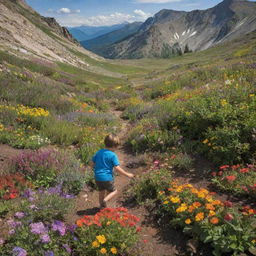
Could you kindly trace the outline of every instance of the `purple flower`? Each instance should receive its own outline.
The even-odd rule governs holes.
[[[0,238],[0,246],[2,246],[5,242],[5,240],[4,239]]]
[[[14,247],[12,251],[13,255],[14,256],[27,256],[27,251],[20,247]]]
[[[53,194],[60,194],[62,191],[62,185],[57,185],[59,186],[49,188],[47,191],[48,193]]]
[[[63,244],[63,246],[69,254],[70,253],[72,252],[72,251],[68,244]]]
[[[17,221],[17,222],[12,219],[11,219],[7,221],[7,223],[10,227],[14,229],[17,228],[17,227],[22,225],[23,224],[19,221]]]
[[[63,236],[65,235],[66,231],[66,227],[64,223],[65,222],[63,222],[56,220],[52,225],[52,230],[57,231],[59,231],[60,235]]]
[[[32,223],[29,225],[31,229],[31,232],[35,234],[43,234],[47,233],[47,229],[42,222],[37,222],[39,223]]]
[[[49,251],[45,252],[44,256],[54,256],[54,252],[52,251]]]
[[[68,231],[72,232],[73,234],[74,232],[78,226],[75,224],[71,224],[73,225],[70,225],[67,227]]]
[[[38,210],[39,208],[35,205],[30,205],[29,208],[33,210]]]
[[[25,215],[25,213],[23,212],[16,212],[14,216],[20,219],[24,217]]]
[[[8,233],[11,235],[15,234],[15,230],[13,229],[11,229]]]
[[[34,199],[34,197],[32,197],[36,194],[35,193],[33,190],[29,189],[28,189],[24,191],[23,196],[23,197],[28,198],[29,201],[33,201]]]
[[[68,194],[62,194],[62,197],[67,199],[74,198],[74,195]]]
[[[42,243],[49,243],[51,240],[48,234],[43,234],[40,236]]]

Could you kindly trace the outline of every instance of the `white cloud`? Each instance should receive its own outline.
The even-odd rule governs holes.
[[[144,11],[135,9],[132,14],[123,13],[117,12],[107,15],[99,15],[86,18],[81,15],[78,15],[78,13],[65,13],[68,14],[63,16],[63,15],[56,17],[58,22],[63,26],[67,26],[72,27],[84,25],[91,26],[105,26],[124,23],[125,22],[144,21],[149,17],[152,15],[149,13],[145,13]]]
[[[183,0],[137,0],[138,3],[154,3],[158,4],[165,3],[177,2],[181,2]]]
[[[151,16],[151,14],[149,13],[145,13],[144,11],[136,9],[135,11],[134,9],[134,14],[139,15],[137,16],[141,17],[141,19],[145,20]]]
[[[60,9],[56,12],[63,14],[70,14],[71,12],[72,11],[68,8],[62,8]]]

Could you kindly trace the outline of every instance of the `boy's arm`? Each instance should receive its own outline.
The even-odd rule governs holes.
[[[121,174],[122,174],[130,178],[133,178],[134,176],[134,174],[124,171],[119,165],[117,166],[115,166],[115,170]]]

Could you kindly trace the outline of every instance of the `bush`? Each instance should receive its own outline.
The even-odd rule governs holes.
[[[169,218],[171,225],[182,228],[184,232],[189,234],[205,243],[210,243],[213,248],[213,254],[219,256],[227,252],[232,253],[232,255],[236,255],[254,248],[255,235],[256,211],[248,207],[241,210],[242,212],[233,207],[231,202],[226,202],[224,203],[219,200],[216,200],[210,192],[203,188],[198,189],[189,184],[182,184],[177,181],[173,181],[168,189],[164,191],[159,191],[159,197],[161,201],[161,205],[160,214],[165,217]]]
[[[72,231],[74,230],[73,226],[69,226],[64,223],[60,221],[54,221],[49,223],[37,222],[27,222],[23,224],[19,221],[17,222],[11,221],[9,222],[17,228],[11,230],[11,234],[7,241],[3,244],[1,249],[2,255],[52,255],[61,255],[66,256],[71,255],[72,251],[71,246],[73,239]]]
[[[63,151],[59,151],[52,149],[43,149],[45,150],[31,151],[27,151],[22,153],[13,159],[12,163],[13,169],[17,172],[21,173],[27,177],[27,179],[31,180],[33,184],[37,187],[50,187],[56,185],[58,180],[57,176],[64,172],[66,179],[68,174],[72,175],[72,173],[80,173],[82,170],[80,163],[73,155],[67,152]],[[69,179],[75,178],[74,177]]]
[[[158,197],[158,191],[161,189],[167,189],[169,184],[172,179],[171,171],[166,169],[158,169],[154,166],[152,171],[152,167],[148,172],[143,173],[140,177],[132,182],[131,187],[127,190],[127,195],[135,199],[137,203],[142,204],[148,199],[156,200]]]
[[[98,256],[103,254],[110,255],[121,255],[127,252],[138,240],[138,235],[139,227],[136,226],[139,220],[138,218],[128,213],[127,209],[123,208],[117,208],[113,209],[109,208],[105,208],[98,213],[94,216],[85,216],[79,220],[77,222],[78,227],[75,232],[79,240],[75,243],[75,252],[77,255],[84,256],[89,255],[94,256]]]
[[[218,172],[212,172],[213,177],[212,182],[219,188],[224,191],[227,191],[232,193],[233,194],[241,195],[245,195],[252,198],[256,198],[256,167],[253,165],[241,166],[243,165],[235,165],[231,166],[227,165],[224,165],[220,167]]]
[[[75,145],[79,143],[81,141],[83,132],[82,128],[74,125],[69,122],[62,120],[57,120],[54,118],[48,118],[43,124],[41,128],[41,132],[44,136],[48,137],[51,141],[53,143],[66,146],[69,145]]]

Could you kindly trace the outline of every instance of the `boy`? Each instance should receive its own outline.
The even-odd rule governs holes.
[[[100,149],[93,157],[92,160],[94,164],[94,171],[96,183],[98,187],[99,191],[99,203],[101,208],[106,207],[106,203],[114,197],[117,193],[115,186],[114,188],[113,167],[118,172],[132,179],[134,176],[133,174],[125,171],[121,168],[117,155],[114,151],[120,143],[119,138],[113,135],[106,136],[104,141],[105,147],[104,149]]]

